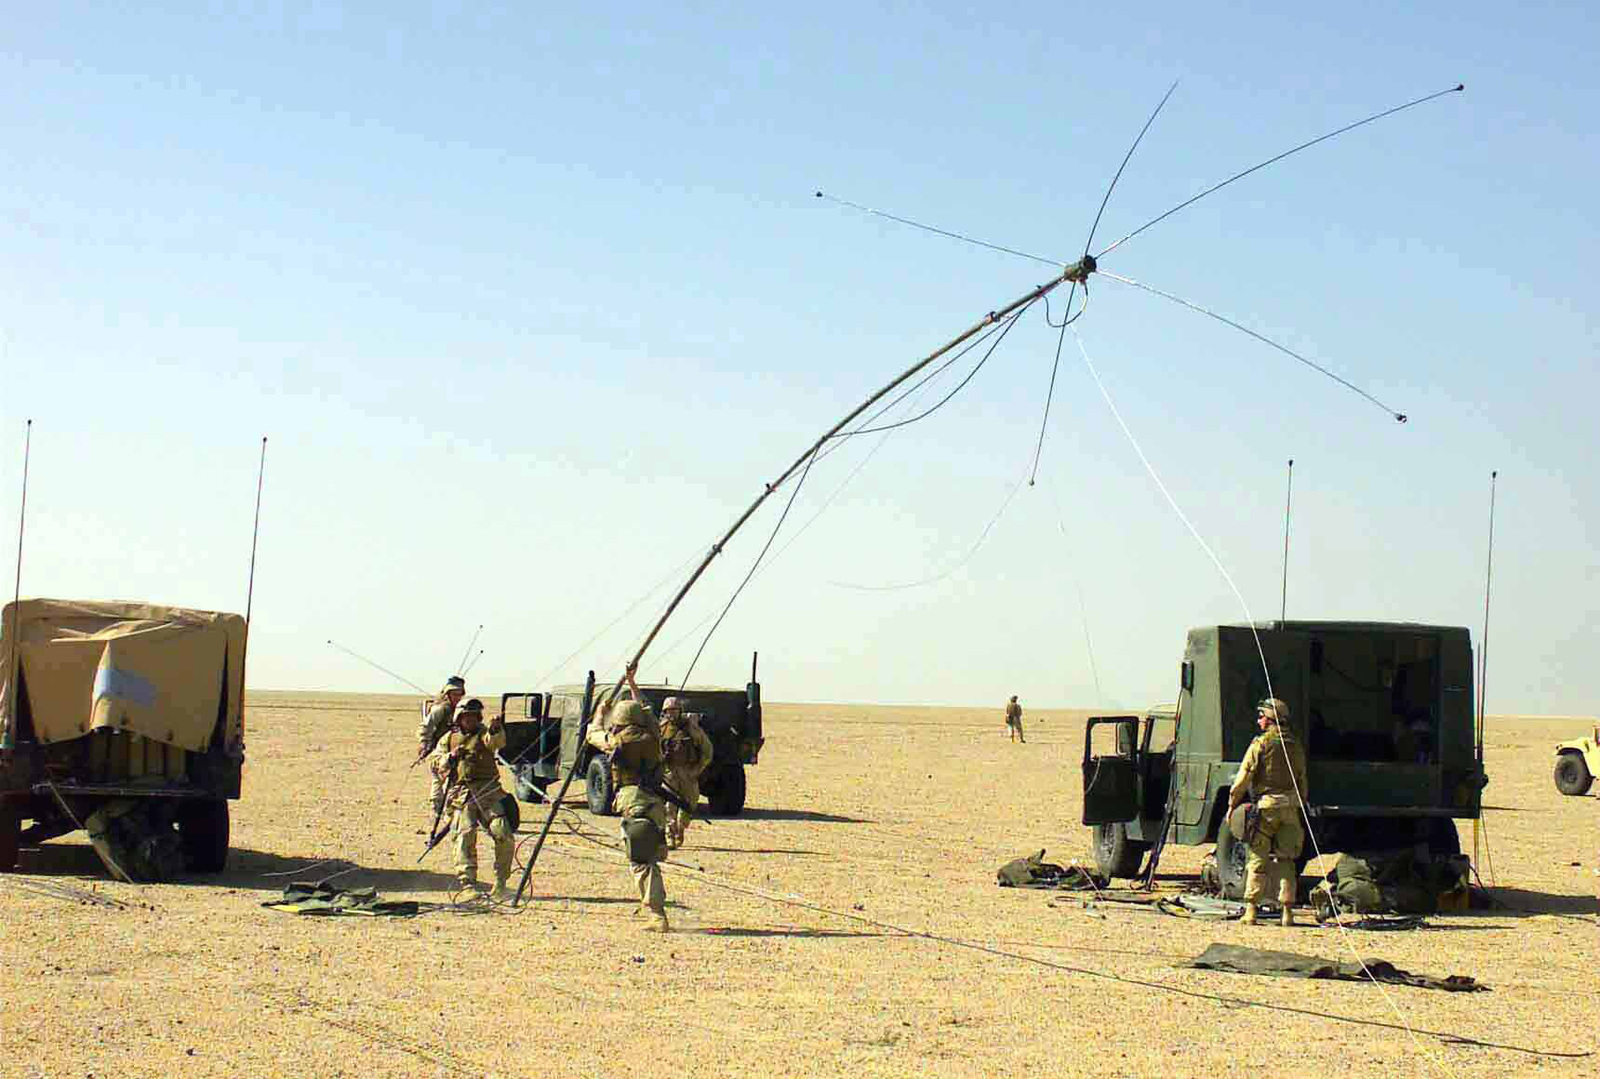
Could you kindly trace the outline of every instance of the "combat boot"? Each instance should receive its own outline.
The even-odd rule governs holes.
[[[1247,902],[1244,906],[1244,913],[1241,920],[1244,925],[1253,925],[1257,924],[1258,914],[1258,907],[1256,903],[1252,902]]]
[[[665,933],[670,931],[668,921],[664,911],[652,911],[648,911],[650,920],[642,927],[644,932]]]
[[[510,902],[514,897],[515,893],[507,887],[506,882],[501,881],[496,884],[489,897],[493,902],[502,903]]]
[[[1292,927],[1294,924],[1294,916],[1292,907],[1285,903],[1282,907],[1280,917],[1280,923],[1282,927]]]

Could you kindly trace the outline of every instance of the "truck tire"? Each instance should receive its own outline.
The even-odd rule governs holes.
[[[614,792],[608,758],[605,754],[596,754],[591,758],[586,771],[586,800],[590,812],[596,815],[611,815]]]
[[[1246,860],[1247,844],[1237,839],[1225,823],[1219,832],[1216,850],[1216,859],[1222,899],[1243,900],[1246,872]]]
[[[0,806],[0,872],[9,872],[15,869],[18,859],[18,851],[20,836],[20,819],[15,810],[7,806]]]
[[[1558,757],[1554,767],[1554,780],[1557,790],[1564,795],[1575,796],[1582,796],[1590,790],[1594,780],[1582,755],[1574,750],[1562,751]]]
[[[1145,855],[1152,847],[1149,843],[1130,839],[1122,822],[1095,824],[1093,843],[1097,866],[1101,875],[1109,879],[1122,878],[1127,879],[1136,876]]]
[[[228,802],[223,799],[196,799],[184,799],[178,809],[177,824],[185,865],[189,871],[199,873],[218,873],[225,868],[229,848],[230,822]]]
[[[747,789],[745,769],[741,763],[718,770],[714,783],[705,791],[711,813],[716,816],[731,817],[739,815],[745,806]]]

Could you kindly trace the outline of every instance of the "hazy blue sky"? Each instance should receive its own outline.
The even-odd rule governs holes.
[[[1096,279],[1082,340],[1152,462],[1262,618],[1278,608],[1285,459],[1296,459],[1290,616],[1481,624],[1489,470],[1501,469],[1489,709],[1592,713],[1600,614],[1594,194],[1600,169],[1599,22],[1591,5],[1352,5],[1290,15],[1285,7],[527,5],[499,12],[374,3],[249,17],[27,4],[0,29],[0,513],[9,586],[24,418],[36,419],[23,592],[243,609],[258,438],[271,436],[249,675],[257,687],[400,688],[324,644],[330,636],[427,685],[450,673],[476,624],[485,623],[475,688],[526,688],[713,537],[814,436],[892,374],[1051,271],[816,201],[817,189],[1056,258],[1075,258],[1115,165],[1171,79],[1181,84],[1122,178],[1101,228],[1108,241],[1228,173],[1364,114],[1464,80],[1468,90],[1348,134],[1248,178],[1117,249],[1104,266],[1214,307],[1309,354],[1413,417],[1407,426],[1276,352],[1164,300]],[[739,682],[756,648],[772,698],[1083,705],[1170,699],[1185,627],[1243,616],[1228,588],[1145,475],[1068,338],[1038,487],[1021,489],[974,558],[937,583],[892,592],[851,589],[935,577],[962,559],[1026,468],[1037,433],[1056,334],[1031,312],[962,395],[928,421],[896,432],[800,540],[755,580],[702,660],[696,677]],[[780,508],[774,499],[691,596],[643,673],[679,677],[694,644],[667,652],[738,583]],[[808,478],[778,549],[878,442],[853,439]],[[561,670],[614,665],[666,591]],[[1103,688],[1097,693],[1083,637],[1086,613]]]

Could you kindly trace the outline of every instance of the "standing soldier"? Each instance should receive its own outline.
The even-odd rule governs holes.
[[[482,702],[474,697],[459,707],[454,728],[441,743],[442,754],[434,755],[449,791],[452,836],[458,880],[463,888],[477,888],[477,833],[480,825],[487,829],[495,848],[495,885],[490,898],[500,902],[512,896],[506,885],[513,859],[513,840],[510,823],[506,818],[495,753],[505,745],[504,717],[497,715],[484,727]]]
[[[1298,880],[1297,863],[1306,837],[1302,823],[1302,800],[1306,794],[1306,751],[1285,725],[1289,718],[1289,705],[1276,698],[1266,698],[1257,705],[1257,724],[1261,732],[1248,747],[1230,791],[1230,828],[1235,811],[1253,794],[1256,819],[1254,829],[1235,829],[1235,834],[1247,842],[1244,924],[1254,924],[1271,876],[1278,879],[1277,894],[1281,909],[1281,925],[1292,926]]]
[[[427,713],[418,729],[418,762],[426,759],[451,727],[459,704],[465,693],[464,677],[451,675],[440,693],[437,701]],[[436,819],[440,814],[444,793],[445,782],[436,768],[429,767],[432,780],[429,805],[429,820]]]
[[[1016,695],[1012,695],[1005,708],[1005,721],[1011,741],[1026,741],[1023,731],[1022,722],[1022,710]]]
[[[669,697],[662,703],[661,740],[666,771],[665,782],[682,800],[684,806],[672,806],[667,809],[667,844],[670,850],[680,847],[700,796],[699,779],[711,763],[714,755],[712,743],[701,727],[696,715],[684,712],[677,697]]]
[[[649,916],[648,932],[667,932],[669,928],[665,912],[665,890],[659,863],[665,851],[666,805],[658,793],[664,763],[657,719],[638,690],[631,667],[624,674],[633,697],[613,704],[604,743],[610,763],[623,844],[640,899],[639,912]]]

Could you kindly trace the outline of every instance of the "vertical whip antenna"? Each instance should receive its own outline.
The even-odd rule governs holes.
[[[253,584],[256,565],[262,495],[264,483],[264,467],[268,437],[263,435],[258,470],[258,478],[253,525],[251,552],[247,587],[246,626],[248,631],[253,605]]]
[[[1286,492],[1282,586],[1280,612],[1280,621],[1286,621],[1286,603],[1287,581],[1292,495],[1292,481],[1293,459],[1288,459],[1288,478]]]
[[[1479,773],[1483,772],[1486,714],[1486,679],[1490,606],[1492,583],[1492,573],[1497,469],[1491,472],[1483,631],[1479,648],[1478,706],[1476,742],[1476,755]],[[1479,831],[1483,813],[1480,787],[1478,815],[1474,820],[1474,858],[1476,863],[1479,852]],[[1493,879],[1492,857],[1490,863],[1490,874]]]
[[[26,423],[21,498],[19,517],[14,594],[14,602],[12,606],[12,634],[16,639],[9,645],[12,656],[12,669],[7,673],[10,698],[7,725],[0,733],[0,748],[11,749],[11,730],[17,715],[21,649],[20,644],[20,586],[29,466],[31,454],[31,431],[32,421],[30,417]]]

